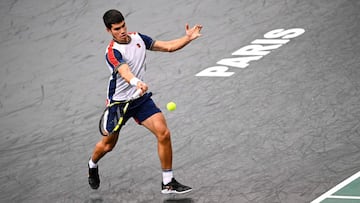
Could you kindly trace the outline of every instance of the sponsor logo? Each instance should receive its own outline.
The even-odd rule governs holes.
[[[250,62],[259,60],[272,51],[279,48],[290,41],[290,39],[297,37],[303,34],[305,30],[301,28],[294,28],[290,29],[277,29],[270,31],[265,34],[263,39],[257,39],[251,42],[251,44],[243,47],[239,49],[232,53],[232,56],[237,56],[235,57],[222,59],[215,63],[219,66],[208,67],[195,75],[201,77],[228,77],[232,76],[235,72],[230,72],[228,66],[239,68],[245,68],[249,66]]]

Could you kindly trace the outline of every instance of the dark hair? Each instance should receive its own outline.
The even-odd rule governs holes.
[[[124,18],[121,12],[117,10],[113,9],[111,9],[104,13],[103,18],[104,23],[107,28],[110,29],[111,29],[112,24],[116,24],[121,22],[124,21]]]

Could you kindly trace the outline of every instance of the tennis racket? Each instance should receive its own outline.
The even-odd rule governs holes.
[[[129,100],[125,101],[118,102],[114,102],[108,105],[103,112],[99,121],[99,131],[101,135],[106,136],[118,131],[123,123],[124,117],[124,116],[126,113],[130,103],[139,97],[141,93],[141,89],[137,89],[137,91],[133,94]],[[106,125],[105,118],[106,120],[109,112],[108,111],[112,106],[116,106],[114,105],[122,105],[124,106],[120,112],[119,113],[120,116],[116,125],[113,129],[112,132],[108,132],[106,129]]]

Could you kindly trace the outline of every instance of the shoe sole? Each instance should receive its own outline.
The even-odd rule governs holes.
[[[184,194],[192,191],[192,189],[187,190],[179,192],[175,190],[169,190],[165,189],[160,192],[163,194]]]

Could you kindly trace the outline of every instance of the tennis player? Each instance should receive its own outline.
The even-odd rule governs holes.
[[[112,38],[106,50],[106,62],[111,74],[109,81],[107,92],[107,99],[110,106],[104,116],[103,126],[106,132],[102,138],[96,145],[92,155],[88,163],[89,172],[88,181],[92,189],[96,189],[100,187],[99,169],[98,162],[104,155],[112,150],[116,145],[121,127],[126,123],[129,118],[134,118],[137,123],[145,127],[156,136],[158,144],[158,155],[160,160],[162,171],[162,183],[161,192],[165,194],[174,193],[182,194],[191,191],[191,187],[178,183],[174,177],[172,166],[172,148],[170,134],[165,118],[161,111],[154,103],[151,97],[151,92],[147,93],[148,85],[144,82],[144,78],[146,71],[146,50],[166,52],[172,52],[180,49],[199,37],[202,26],[196,25],[190,29],[187,23],[185,29],[185,35],[177,39],[166,41],[155,40],[148,36],[137,32],[128,33],[124,17],[120,11],[112,9],[106,12],[103,16],[103,20],[107,30],[111,34]],[[124,106],[122,104],[131,99],[132,95],[138,90],[136,89],[141,89],[141,96],[130,103],[129,104],[125,114],[122,114]],[[120,117],[124,117],[119,127],[114,131]],[[112,105],[116,102],[119,105]]]

